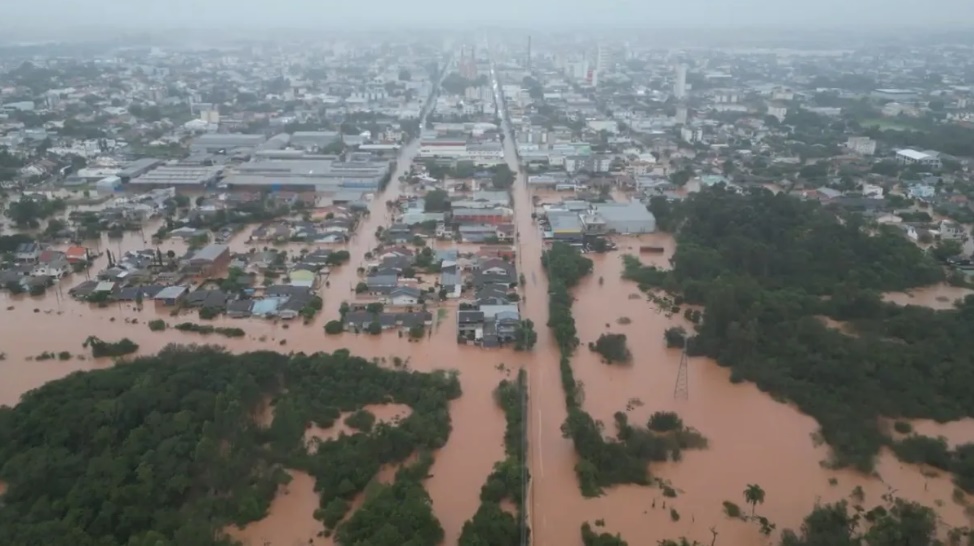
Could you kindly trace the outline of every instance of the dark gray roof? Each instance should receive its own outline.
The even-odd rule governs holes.
[[[462,310],[458,312],[458,323],[463,324],[468,324],[479,323],[484,321],[484,313],[480,311],[468,310]]]
[[[214,261],[224,253],[229,250],[229,246],[220,244],[209,244],[192,255],[191,260],[195,261],[199,260],[206,261]]]
[[[380,275],[371,275],[366,278],[366,283],[369,287],[388,286],[396,286],[398,283],[398,278],[396,275],[388,274],[382,274]]]
[[[393,297],[398,296],[411,296],[417,298],[423,293],[418,288],[407,286],[398,286],[389,294]]]
[[[297,297],[306,296],[310,299],[311,293],[311,289],[307,287],[286,285],[273,285],[265,289],[265,294],[268,296],[282,296]]]

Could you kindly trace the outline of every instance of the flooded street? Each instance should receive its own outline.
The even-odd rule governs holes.
[[[505,418],[492,394],[501,379],[514,379],[519,368],[528,371],[528,458],[531,475],[527,506],[532,542],[540,546],[579,545],[581,523],[604,519],[606,532],[619,533],[634,546],[683,536],[710,545],[713,527],[720,546],[748,546],[773,543],[784,528],[796,529],[815,503],[847,499],[854,488],[861,487],[867,507],[877,504],[887,491],[935,508],[944,522],[953,526],[971,525],[964,506],[952,500],[951,478],[900,463],[886,450],[879,457],[875,476],[823,469],[828,450],[814,441],[817,423],[788,404],[778,403],[749,383],[731,384],[730,371],[703,357],[688,360],[688,398],[674,397],[681,352],[666,347],[662,332],[675,324],[691,329],[680,314],[668,317],[622,275],[622,254],[638,254],[640,246],[662,247],[663,253],[639,256],[644,263],[668,268],[676,244],[665,234],[615,238],[620,250],[603,255],[591,254],[595,270],[575,288],[574,315],[581,343],[572,361],[586,411],[606,425],[605,434],[611,437],[614,412],[627,411],[632,422],[643,424],[654,411],[673,411],[709,439],[709,449],[684,452],[682,462],[650,465],[650,474],[671,484],[678,496],[666,499],[658,487],[616,486],[592,500],[581,497],[574,468],[577,461],[574,446],[560,431],[567,414],[559,373],[559,354],[548,328],[547,276],[540,265],[544,242],[532,215],[532,195],[521,173],[512,189],[517,229],[517,268],[527,281],[520,288],[522,316],[533,320],[539,341],[531,353],[457,345],[456,301],[431,310],[439,318],[430,337],[414,342],[391,331],[377,336],[349,333],[325,336],[323,324],[338,318],[341,302],[352,299],[366,253],[376,247],[375,231],[392,221],[386,201],[396,201],[402,190],[400,180],[419,150],[418,139],[403,147],[389,186],[372,200],[368,213],[347,245],[326,245],[349,250],[351,262],[332,269],[328,282],[317,289],[324,306],[311,322],[229,318],[201,321],[194,313],[177,316],[148,302],[141,310],[123,302],[102,308],[67,297],[68,289],[86,278],[75,273],[42,297],[0,295],[0,354],[0,405],[15,405],[25,392],[72,373],[113,366],[112,359],[93,359],[82,344],[92,334],[111,342],[126,337],[139,344],[139,355],[153,354],[170,343],[222,345],[234,353],[263,350],[310,353],[343,349],[388,368],[401,361],[403,368],[420,371],[458,370],[463,396],[449,403],[453,429],[446,445],[438,451],[425,484],[445,534],[444,545],[456,545],[463,524],[478,510],[480,489],[495,463],[504,459]],[[323,527],[313,516],[319,501],[313,477],[291,470],[292,482],[281,488],[264,519],[227,533],[251,546],[331,546],[334,540],[317,536]],[[752,482],[761,485],[768,499],[756,509],[778,526],[771,538],[761,536],[757,525],[725,517],[722,503],[727,500],[744,507],[743,489]],[[942,285],[884,296],[890,302],[945,308],[971,291]],[[633,359],[628,365],[607,366],[585,346],[606,332],[626,334]],[[152,333],[146,323],[157,318],[172,324],[187,321],[244,329],[246,336],[234,339],[173,330]],[[974,440],[974,418],[954,423],[912,422],[918,434],[944,435],[952,445]],[[148,238],[159,222],[114,241],[103,236],[93,250],[119,252],[155,247]],[[305,440],[311,444],[354,431],[344,424],[344,414],[329,430],[308,426]],[[380,422],[394,422],[410,414],[407,406],[388,404],[367,407]],[[507,122],[503,123],[505,157],[512,170],[519,171],[513,136]],[[246,252],[249,227],[229,240],[232,252]],[[42,352],[71,351],[71,360],[35,360]],[[158,246],[162,252],[184,253],[185,243],[169,240]],[[291,252],[327,246],[291,244],[281,247]],[[376,478],[388,482],[396,468],[388,466]],[[91,270],[92,275],[108,264],[103,255]],[[681,517],[674,523],[669,509],[676,509]]]
[[[576,301],[573,310],[581,344],[572,360],[586,411],[606,425],[605,435],[614,435],[612,414],[629,409],[630,422],[644,423],[655,411],[674,411],[709,439],[709,449],[684,452],[682,462],[650,465],[650,475],[667,481],[678,493],[676,498],[665,498],[658,487],[619,486],[607,489],[604,496],[587,500],[581,496],[574,470],[577,459],[571,441],[562,437],[560,426],[567,415],[558,370],[558,353],[547,328],[538,328],[539,340],[529,368],[529,458],[532,477],[528,508],[534,545],[580,544],[579,526],[604,518],[606,531],[620,534],[633,545],[646,545],[683,536],[710,545],[712,526],[718,534],[717,545],[742,546],[773,543],[784,528],[797,529],[816,503],[846,499],[857,486],[862,488],[865,506],[880,504],[882,495],[894,490],[898,496],[935,508],[946,525],[971,525],[964,506],[953,501],[951,478],[898,462],[890,452],[882,451],[873,477],[846,470],[828,471],[820,463],[828,458],[828,448],[813,441],[818,424],[789,404],[778,403],[751,384],[731,384],[729,370],[704,357],[688,360],[688,400],[673,397],[682,353],[666,348],[662,332],[675,325],[690,327],[680,314],[669,317],[659,312],[634,283],[622,279],[622,253],[638,254],[640,245],[663,247],[661,254],[639,256],[644,263],[667,269],[676,245],[668,234],[616,238],[620,252],[590,256],[596,269],[574,291]],[[527,278],[525,314],[539,325],[547,320],[547,280],[539,261],[544,242],[531,219],[531,194],[521,174],[514,189],[518,231],[519,268]],[[728,518],[723,512],[724,500],[745,507],[743,491],[752,482],[765,489],[768,500],[756,510],[778,526],[771,538],[761,535],[756,524]],[[607,332],[626,334],[633,359],[628,366],[607,366],[585,346]],[[966,292],[946,287],[916,290],[908,303],[947,307]],[[974,420],[943,425],[917,423],[917,428],[949,436],[953,442],[974,440]],[[517,168],[512,131],[504,121],[506,159],[513,170]],[[670,507],[681,515],[678,523],[671,520]]]
[[[148,302],[140,312],[131,303],[100,308],[68,297],[68,289],[86,279],[77,273],[63,280],[57,293],[53,290],[40,297],[1,295],[0,327],[4,333],[0,346],[0,405],[15,405],[23,393],[76,371],[113,366],[112,359],[93,359],[81,345],[90,334],[112,341],[127,337],[141,346],[137,354],[152,354],[171,343],[219,344],[234,352],[265,350],[308,353],[348,348],[351,353],[392,368],[394,356],[403,359],[407,368],[420,371],[458,369],[463,395],[451,403],[452,432],[447,444],[437,452],[426,485],[433,501],[433,510],[445,530],[446,544],[456,544],[463,523],[473,515],[479,504],[479,491],[494,463],[504,459],[503,437],[505,426],[504,415],[493,399],[493,391],[501,379],[515,377],[517,368],[530,362],[531,355],[507,349],[489,350],[456,344],[456,303],[449,303],[431,338],[414,343],[389,331],[379,336],[345,333],[335,336],[324,335],[323,324],[339,317],[340,302],[351,299],[365,253],[376,247],[375,228],[387,226],[392,218],[385,201],[398,199],[400,188],[399,176],[408,169],[418,150],[418,140],[404,146],[388,187],[371,202],[369,213],[345,248],[352,254],[350,263],[332,269],[327,285],[318,289],[324,306],[309,326],[297,321],[219,318],[201,322],[195,313],[171,318],[169,309],[158,309]],[[267,517],[241,530],[234,530],[233,536],[253,546],[306,544],[323,527],[310,516],[319,503],[310,477],[295,471],[292,483],[275,500]],[[187,321],[244,329],[246,337],[230,339],[168,329],[164,332],[151,332],[145,323],[160,318],[172,324]],[[127,233],[120,240],[103,239],[99,246],[120,253],[155,246],[139,233]],[[230,239],[231,252],[247,252],[250,248],[245,242],[253,225]],[[32,359],[44,351],[70,351],[75,356],[69,361]],[[167,241],[158,248],[182,254],[186,247],[180,241]],[[92,275],[108,264],[104,255],[91,270]],[[144,234],[149,237],[159,225],[146,226]],[[290,251],[318,246],[287,245]],[[311,544],[319,546],[331,543],[316,537]]]

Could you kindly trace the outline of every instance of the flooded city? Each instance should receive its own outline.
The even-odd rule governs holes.
[[[55,238],[46,227],[20,222],[20,235],[48,242],[16,246],[0,298],[0,406],[17,407],[27,393],[73,374],[120,368],[174,345],[214,345],[236,355],[257,352],[307,355],[345,350],[386,371],[456,372],[461,392],[438,408],[448,419],[446,442],[427,444],[380,466],[374,476],[349,487],[342,516],[326,528],[324,484],[309,468],[288,464],[263,517],[219,521],[212,534],[250,546],[336,546],[338,532],[385,486],[391,486],[431,450],[432,464],[419,480],[442,530],[442,545],[462,545],[467,523],[490,501],[520,526],[520,546],[579,545],[583,523],[639,546],[686,538],[692,545],[773,546],[818,506],[841,501],[867,508],[901,499],[935,509],[937,537],[974,525],[973,500],[945,465],[904,463],[897,442],[920,435],[939,440],[955,454],[974,440],[974,418],[950,420],[943,416],[969,415],[961,404],[939,413],[914,400],[907,410],[873,419],[883,438],[872,472],[833,465],[834,455],[808,405],[740,372],[717,352],[692,351],[689,339],[670,342],[673,331],[692,337],[709,311],[697,301],[628,279],[624,257],[634,257],[655,274],[672,274],[678,244],[661,211],[711,192],[746,193],[731,174],[752,157],[716,153],[695,171],[687,158],[703,138],[687,122],[687,68],[676,64],[672,117],[683,121],[650,131],[654,139],[676,131],[682,144],[646,146],[567,79],[572,67],[546,74],[556,87],[551,93],[535,80],[528,38],[527,65],[495,61],[485,40],[448,54],[425,51],[411,68],[380,67],[395,76],[384,88],[377,68],[343,99],[350,105],[328,143],[340,152],[324,154],[324,146],[260,148],[276,137],[203,130],[182,140],[197,143],[204,137],[261,137],[253,150],[196,151],[228,162],[221,176],[175,190],[134,229]],[[659,414],[675,416],[703,440],[699,449],[683,446],[664,462],[645,462],[648,484],[610,483],[596,496],[584,496],[579,481],[587,466],[570,432],[570,409],[592,416],[605,443],[617,443],[618,414],[643,425]],[[902,236],[957,270],[914,289],[882,292],[885,309],[968,310],[970,261],[958,259],[972,226],[925,213],[925,207],[903,207]],[[385,393],[358,407],[326,406],[337,417],[322,423],[303,413],[295,450],[305,457],[328,457],[328,445],[414,419],[431,427],[422,411]],[[554,295],[562,287],[542,263],[552,245],[566,245],[593,265],[569,291],[578,347],[567,351],[549,323]],[[195,224],[176,227],[172,216],[206,216],[253,192],[260,203],[289,200],[286,214],[235,222],[200,235]],[[70,198],[46,223],[133,205],[138,192],[118,188],[98,199],[60,189],[39,200]],[[748,182],[770,200],[819,199],[824,207],[841,206],[840,192],[768,175]],[[396,92],[411,115],[387,128],[393,137],[344,126],[349,118],[371,128],[377,123],[366,105]],[[558,118],[536,139],[529,99],[560,104],[563,95],[586,105],[587,116]],[[277,399],[262,391],[244,419],[269,453]],[[504,460],[519,467],[521,493],[490,499],[490,477]],[[822,311],[811,323],[838,339],[860,341],[876,337]],[[790,90],[777,89],[767,115],[734,129],[742,134],[752,125],[779,127],[787,115],[776,110],[795,98]],[[733,241],[745,269],[762,260],[767,274],[774,249]],[[497,385],[517,380],[523,370],[527,393],[516,410],[504,406]],[[621,335],[627,358],[614,363],[596,345],[607,334]],[[536,159],[556,133],[566,134],[556,155],[565,172],[548,173],[555,163]],[[291,139],[323,138],[324,131],[293,130],[309,122],[283,117],[273,127],[290,127]],[[873,169],[854,196],[857,214],[875,207],[861,201],[880,175]],[[910,378],[936,376],[946,391],[953,377],[933,363]],[[728,77],[711,70],[696,81],[712,95]],[[131,351],[96,358],[96,346],[131,341]],[[184,165],[159,161],[153,168],[210,172],[213,163]],[[315,171],[343,163],[340,187]],[[562,366],[565,356],[575,377],[575,408]],[[297,103],[306,81],[277,90]],[[759,335],[734,321],[742,339],[756,344]],[[382,181],[368,179],[373,163],[389,169]],[[719,149],[745,146],[737,135],[720,141]],[[413,82],[411,72],[425,63],[435,69]],[[696,248],[701,265],[719,251]],[[2,234],[15,233],[18,223],[5,219]],[[756,484],[762,491],[759,501],[744,493]],[[896,198],[905,199],[902,179],[895,180]],[[626,150],[610,167],[613,145]],[[808,300],[831,301],[809,287]],[[806,169],[803,158],[781,162]],[[728,295],[744,301],[758,291]],[[523,435],[524,454],[511,440]],[[0,509],[8,486],[0,480]],[[144,283],[128,278],[151,271]],[[869,235],[881,238],[874,222]],[[119,266],[126,259],[142,267]]]

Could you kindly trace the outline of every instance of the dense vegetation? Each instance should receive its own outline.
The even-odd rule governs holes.
[[[678,434],[658,435],[646,429],[630,426],[626,414],[620,412],[615,415],[617,431],[615,440],[604,440],[601,426],[582,407],[579,398],[579,387],[574,377],[570,358],[578,343],[571,307],[573,300],[568,290],[592,270],[592,262],[566,243],[555,243],[543,257],[543,263],[549,278],[549,325],[561,351],[560,370],[568,416],[562,427],[563,433],[572,440],[579,457],[575,470],[583,496],[596,496],[601,494],[603,487],[625,483],[648,484],[647,462],[679,458],[682,449],[704,447],[707,442],[691,429],[680,430]]]
[[[442,527],[432,513],[430,497],[423,487],[422,481],[427,478],[433,459],[428,453],[424,453],[417,462],[398,471],[393,484],[376,486],[367,497],[365,503],[338,529],[336,539],[341,545],[434,546],[442,542],[444,534]]]
[[[968,492],[974,491],[974,443],[962,444],[951,450],[943,438],[934,438],[918,435],[912,435],[902,440],[894,443],[892,447],[894,452],[901,460],[911,463],[925,464],[954,474],[956,485]]]
[[[862,514],[859,506],[851,514],[845,500],[837,503],[816,506],[805,519],[798,533],[786,529],[782,534],[780,546],[866,546],[897,546],[901,545],[918,546],[932,546],[944,544],[936,539],[937,519],[935,513],[929,508],[899,499],[889,499],[889,506],[878,506]],[[951,531],[951,544],[960,544],[953,541],[954,531]]]
[[[425,453],[443,446],[450,432],[448,401],[461,393],[456,377],[443,373],[426,374],[384,370],[341,350],[331,354],[298,355],[258,352],[235,356],[214,348],[169,347],[154,357],[140,358],[126,365],[70,376],[32,391],[15,408],[0,408],[0,480],[9,485],[0,508],[0,544],[38,544],[84,546],[158,546],[228,544],[219,531],[228,524],[243,524],[263,517],[279,485],[288,481],[286,467],[314,475],[323,507],[314,514],[332,529],[343,519],[351,500],[369,484],[382,465],[400,462],[419,451],[419,463],[402,471],[391,486],[379,486],[359,511],[337,527],[340,545],[436,545],[443,537],[420,483],[429,468]],[[413,412],[397,426],[379,423],[368,433],[358,433],[319,443],[316,450],[305,449],[304,433],[310,423],[329,428],[342,414],[366,405],[395,402],[409,405]],[[266,427],[257,420],[269,401],[274,409],[273,423]]]
[[[596,342],[588,344],[591,350],[601,355],[607,364],[618,363],[625,363],[631,361],[631,353],[627,346],[627,339],[625,334],[602,333]]]
[[[480,493],[481,504],[472,519],[464,524],[459,541],[459,546],[514,546],[527,544],[529,530],[525,519],[524,496],[529,478],[526,465],[526,449],[527,445],[524,410],[526,406],[527,389],[525,372],[521,369],[515,382],[502,380],[495,391],[495,399],[504,411],[506,419],[506,427],[504,439],[506,458],[495,465]],[[503,509],[500,503],[505,500],[513,501],[517,512],[516,517]]]
[[[871,469],[876,451],[888,440],[878,426],[879,417],[953,419],[974,415],[974,402],[965,386],[974,384],[974,298],[968,298],[957,309],[942,311],[883,303],[879,291],[900,290],[941,280],[944,274],[932,259],[904,238],[883,228],[867,229],[858,216],[839,219],[817,205],[761,190],[740,196],[719,188],[703,191],[671,209],[666,222],[677,229],[678,247],[671,272],[641,266],[633,257],[627,257],[625,275],[645,287],[662,287],[690,303],[705,305],[706,312],[687,348],[691,354],[710,356],[732,369],[732,381],[748,380],[780,397],[789,399],[820,422],[822,435],[833,449],[833,463]],[[816,314],[848,322],[858,331],[854,337],[824,326]]]

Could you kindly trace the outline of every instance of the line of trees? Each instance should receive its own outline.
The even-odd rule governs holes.
[[[15,408],[0,408],[0,480],[7,485],[0,514],[0,544],[199,545],[231,544],[221,530],[229,524],[243,525],[264,517],[279,485],[289,480],[285,467],[314,475],[321,505],[314,515],[329,529],[336,528],[339,545],[367,543],[374,546],[436,545],[443,537],[421,484],[428,470],[428,453],[444,445],[450,432],[449,401],[461,395],[456,376],[442,372],[427,374],[382,369],[341,349],[333,353],[285,355],[266,351],[233,355],[216,348],[170,346],[155,356],[137,359],[129,364],[66,377],[28,393]],[[344,413],[381,402],[409,404],[413,412],[397,425],[378,423],[369,430],[318,443],[317,450],[307,450],[304,434],[309,423],[328,428]],[[382,465],[403,462],[416,452],[420,461],[401,471],[394,484],[369,497],[361,509],[340,525],[353,499],[372,481]],[[258,417],[270,403],[274,419],[268,427]]]
[[[506,425],[504,440],[506,458],[495,464],[480,492],[481,504],[471,520],[465,522],[459,540],[459,546],[511,546],[528,544],[529,530],[527,526],[524,496],[529,478],[526,457],[527,442],[524,411],[527,399],[526,372],[522,369],[518,374],[516,381],[502,380],[494,392],[495,400],[505,413]],[[500,503],[505,500],[513,502],[516,509],[516,516],[504,510]]]
[[[573,299],[569,292],[584,276],[592,272],[593,263],[576,249],[564,243],[556,243],[541,257],[549,279],[549,325],[560,349],[560,371],[568,416],[562,426],[563,433],[572,439],[579,459],[575,469],[582,495],[590,497],[600,495],[604,487],[627,483],[646,485],[650,482],[646,464],[650,461],[678,460],[683,449],[701,448],[706,446],[706,440],[692,429],[684,429],[672,434],[657,434],[645,427],[636,427],[629,424],[625,413],[619,412],[615,415],[616,437],[612,440],[605,439],[600,425],[582,407],[579,394],[579,385],[575,379],[570,358],[579,342],[571,308]]]

